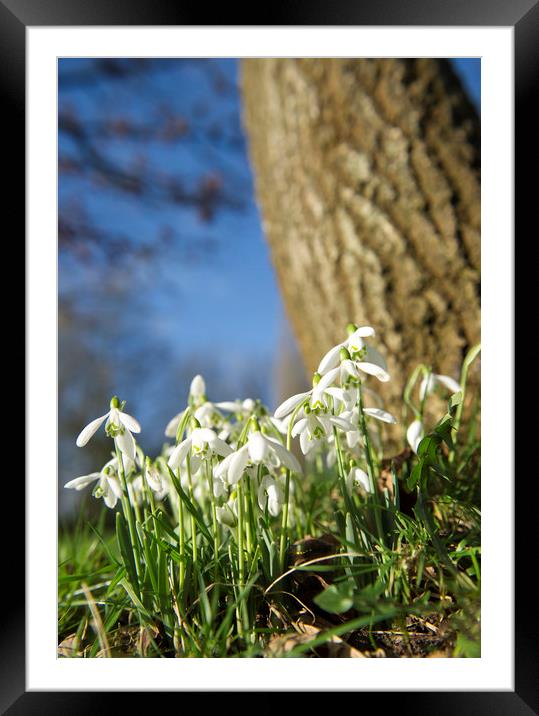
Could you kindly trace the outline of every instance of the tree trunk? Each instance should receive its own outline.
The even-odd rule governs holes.
[[[325,350],[343,339],[347,322],[372,325],[377,330],[377,344],[386,356],[392,379],[381,391],[392,405],[417,362],[428,362],[435,371],[457,377],[465,351],[480,338],[480,188],[479,119],[447,61],[432,59],[247,59],[241,64],[244,111],[264,228],[270,247],[285,305],[307,369],[314,370]]]

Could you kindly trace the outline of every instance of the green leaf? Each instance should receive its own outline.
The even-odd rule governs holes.
[[[213,539],[204,521],[201,513],[193,504],[182,488],[179,481],[173,471],[167,465],[171,479],[180,498],[184,503],[187,509],[193,517],[202,534],[209,542],[213,543]]]
[[[353,586],[348,582],[338,585],[332,585],[323,592],[315,597],[314,601],[319,607],[328,612],[338,614],[348,611],[353,605]]]
[[[137,586],[138,584],[134,555],[126,523],[123,515],[119,512],[116,513],[116,533],[121,556],[126,570],[127,576],[132,585]]]

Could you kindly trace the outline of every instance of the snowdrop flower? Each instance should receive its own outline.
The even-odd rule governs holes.
[[[337,367],[322,376],[316,372],[313,377],[313,388],[309,391],[292,396],[283,402],[275,411],[274,416],[277,419],[283,419],[295,410],[295,409],[309,397],[309,407],[313,410],[317,408],[328,409],[326,394],[331,395],[328,389],[331,384],[336,380],[340,369]]]
[[[165,486],[162,479],[160,472],[156,464],[151,462],[151,460],[146,456],[145,465],[145,475],[147,483],[149,487],[153,492],[158,493],[162,493]]]
[[[264,464],[270,467],[281,465],[298,474],[302,473],[301,467],[294,455],[277,440],[261,433],[257,422],[254,418],[253,423],[253,429],[249,434],[246,444],[232,454],[228,460],[222,462],[217,471],[218,476],[225,474],[229,484],[236,484],[242,477],[249,463],[255,465]]]
[[[202,428],[196,419],[194,423],[196,426],[192,431],[189,436],[175,447],[170,456],[168,461],[168,465],[172,470],[176,470],[184,461],[188,454],[193,456],[192,469],[193,473],[197,471],[201,464],[201,460],[211,458],[214,454],[226,457],[233,451],[228,444],[218,437],[214,431],[208,428]]]
[[[350,495],[354,486],[360,486],[364,491],[369,493],[372,492],[369,478],[367,473],[359,467],[352,467],[349,472],[346,478],[346,486]]]
[[[99,480],[98,484],[93,491],[93,496],[97,498],[102,497],[107,507],[114,509],[118,499],[122,497],[122,489],[116,472],[118,463],[115,457],[103,467],[101,471],[78,477],[65,484],[64,488],[80,491],[95,481]]]
[[[265,511],[267,505],[268,511],[271,516],[275,517],[280,513],[284,500],[284,494],[276,479],[270,475],[265,475],[262,480],[258,490],[258,503],[261,510]]]
[[[206,396],[205,398],[206,388],[205,381],[201,375],[197,374],[192,380],[190,386],[188,400],[189,405],[193,408],[201,407],[206,401]],[[170,420],[165,429],[165,435],[168,437],[175,437],[177,430],[186,411],[184,410],[177,414]]]
[[[291,433],[293,437],[300,436],[300,446],[304,455],[311,451],[322,440],[328,437],[333,432],[333,426],[338,427],[345,432],[349,431],[353,431],[355,426],[350,422],[341,416],[336,416],[329,414],[321,414],[312,412],[307,406],[305,410],[306,417],[300,419],[294,426]]]
[[[420,400],[422,400],[435,389],[436,385],[442,385],[448,389],[451,393],[455,393],[461,391],[461,386],[457,381],[450,377],[445,375],[430,373],[429,375],[424,377],[420,385],[419,392]]]
[[[216,507],[216,518],[219,523],[226,526],[231,527],[235,527],[237,523],[236,505],[236,501],[234,500],[231,505],[229,502],[221,506]]]
[[[417,454],[417,451],[419,444],[424,436],[424,427],[422,421],[415,419],[410,425],[407,430],[406,436],[409,444],[413,452]]]
[[[90,422],[81,432],[77,438],[76,443],[79,447],[85,446],[106,419],[105,427],[107,435],[113,438],[121,452],[134,462],[136,457],[136,453],[135,442],[131,433],[139,433],[141,430],[139,423],[136,419],[122,411],[124,403],[120,404],[119,400],[115,395],[110,402],[110,409],[108,413]]]
[[[349,336],[345,341],[336,345],[326,353],[319,364],[318,371],[322,375],[342,364],[341,378],[348,374],[355,378],[359,377],[358,370],[374,376],[382,382],[388,382],[389,376],[385,359],[375,348],[366,344],[363,339],[375,335],[374,329],[368,326],[358,327],[353,324],[348,325]]]

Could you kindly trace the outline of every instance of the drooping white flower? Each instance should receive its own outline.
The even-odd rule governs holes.
[[[341,382],[347,374],[355,378],[359,377],[357,370],[372,375],[382,382],[387,382],[389,378],[386,361],[378,351],[365,343],[364,338],[374,336],[374,329],[368,326],[356,327],[350,324],[349,328],[350,333],[347,339],[333,347],[326,353],[320,362],[317,372],[323,375],[337,366],[341,366]],[[344,348],[349,355],[343,359],[341,352]]]
[[[300,446],[304,455],[308,454],[312,449],[331,434],[334,426],[338,427],[345,432],[352,431],[356,428],[352,423],[342,416],[337,416],[327,413],[316,413],[309,411],[304,418],[301,418],[294,426],[291,433],[293,437],[299,435],[300,439]]]
[[[261,481],[257,494],[259,507],[263,512],[267,508],[270,515],[275,517],[280,513],[284,500],[284,494],[276,479],[271,475],[265,475]]]
[[[190,406],[195,409],[200,408],[206,401],[205,392],[206,394],[206,387],[205,382],[202,376],[198,374],[192,379],[190,386],[188,400]],[[165,435],[168,437],[175,437],[181,421],[185,413],[185,409],[171,418],[165,429]],[[206,427],[211,427],[210,425],[206,425]]]
[[[214,431],[208,428],[196,427],[187,438],[176,446],[169,457],[168,464],[172,470],[176,470],[184,461],[189,453],[192,457],[192,471],[194,472],[199,468],[201,459],[209,459],[215,454],[225,457],[232,453],[232,449],[228,444],[218,437]]]
[[[136,449],[135,442],[131,433],[140,433],[141,427],[136,419],[120,410],[120,402],[116,396],[110,401],[110,410],[104,415],[90,422],[81,432],[77,438],[76,443],[80,447],[86,445],[91,438],[103,423],[106,420],[105,428],[108,435],[113,438],[121,452],[131,460],[135,462],[136,454]]]
[[[216,518],[219,523],[228,527],[235,527],[237,523],[237,511],[236,500],[230,501],[221,506],[216,506]]]
[[[108,508],[114,508],[117,502],[122,496],[122,488],[117,473],[118,460],[115,458],[106,463],[100,472],[96,472],[83,476],[78,477],[66,483],[64,488],[80,491],[94,482],[99,481],[97,486],[93,489],[93,496],[98,498],[102,497]]]
[[[409,426],[406,434],[407,440],[412,450],[417,454],[417,451],[419,444],[424,436],[424,427],[422,421],[416,418]]]
[[[328,409],[327,395],[331,395],[328,389],[337,378],[340,369],[338,367],[321,376],[319,373],[315,373],[313,379],[313,388],[309,391],[292,396],[283,402],[275,411],[274,416],[277,419],[282,419],[291,413],[303,402],[309,397],[308,404],[312,410],[319,408]]]
[[[157,493],[161,493],[165,487],[160,473],[158,468],[157,468],[156,464],[152,464],[149,458],[146,458],[145,465],[145,476],[149,487],[153,492]]]
[[[276,439],[263,434],[258,429],[249,433],[246,444],[236,451],[222,462],[215,470],[217,476],[225,478],[230,485],[236,484],[241,478],[250,464],[255,465],[264,464],[270,468],[274,468],[281,465],[295,473],[301,474],[301,467],[295,456]]]
[[[452,393],[458,392],[462,389],[460,384],[455,380],[449,376],[440,374],[430,373],[429,375],[424,377],[420,385],[419,392],[420,399],[422,400],[435,389],[436,385],[441,385],[448,389]]]
[[[349,494],[351,494],[354,486],[360,486],[365,492],[372,492],[371,486],[368,474],[365,471],[358,467],[352,467],[349,472],[346,478],[346,486]]]

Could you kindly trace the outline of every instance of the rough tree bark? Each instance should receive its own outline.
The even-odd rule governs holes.
[[[376,327],[379,344],[387,355],[392,379],[381,391],[391,404],[401,394],[405,380],[420,360],[433,364],[434,371],[457,376],[464,352],[480,338],[480,188],[479,119],[447,61],[432,59],[248,59],[241,64],[244,113],[263,221],[286,308],[308,370],[314,370],[323,352],[342,339],[348,321]]]

